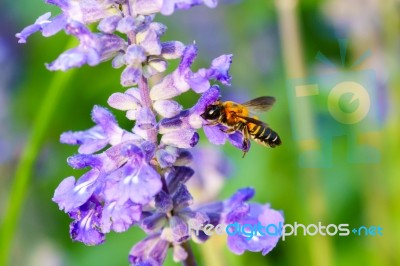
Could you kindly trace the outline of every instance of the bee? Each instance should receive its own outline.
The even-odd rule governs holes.
[[[245,156],[250,144],[250,138],[262,145],[273,148],[281,144],[281,140],[278,134],[274,131],[265,123],[259,120],[257,116],[254,116],[253,113],[267,111],[272,107],[275,102],[275,97],[263,96],[258,98],[257,98],[241,104],[231,101],[227,101],[223,102],[219,100],[212,104],[206,107],[205,112],[200,116],[207,121],[210,126],[219,124],[223,125],[227,128],[221,131],[226,132],[224,133],[232,134],[239,131],[243,133],[243,144],[242,149],[244,152],[243,157]]]

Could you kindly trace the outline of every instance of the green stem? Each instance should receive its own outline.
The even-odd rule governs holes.
[[[4,219],[0,231],[0,265],[7,265],[9,258],[13,240],[26,196],[32,175],[32,169],[40,151],[42,143],[48,131],[50,123],[63,91],[67,86],[68,82],[74,74],[74,69],[67,72],[56,72],[50,84],[47,92],[42,103],[38,104],[39,108],[37,115],[34,121],[33,126],[19,161],[10,191],[8,205],[6,209]],[[74,42],[70,41],[67,46],[69,48]]]
[[[184,248],[188,255],[186,259],[182,262],[182,266],[197,266],[196,260],[195,258],[191,247],[189,241],[182,243],[182,247]]]

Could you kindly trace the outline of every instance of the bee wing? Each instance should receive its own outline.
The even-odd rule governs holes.
[[[265,123],[257,119],[250,117],[243,116],[237,115],[233,115],[244,120],[247,122],[254,123],[252,124],[260,125],[265,127],[269,127],[268,124]]]
[[[275,102],[276,101],[274,97],[268,96],[262,96],[249,101],[242,104],[244,106],[251,112],[254,113],[260,112],[264,112],[268,111],[272,107]]]

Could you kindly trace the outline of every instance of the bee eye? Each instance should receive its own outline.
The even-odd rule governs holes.
[[[205,112],[201,115],[204,119],[209,120],[215,120],[219,118],[220,114],[221,111],[219,106],[213,105],[209,106],[208,106]]]
[[[217,106],[210,106],[210,107],[207,112],[207,115],[209,119],[215,119],[219,117],[220,115],[219,107]]]

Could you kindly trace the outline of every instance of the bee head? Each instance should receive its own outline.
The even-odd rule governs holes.
[[[204,113],[200,116],[204,119],[209,121],[218,120],[221,114],[221,106],[219,105],[208,105]]]

